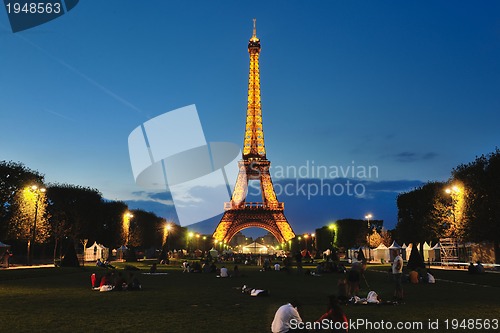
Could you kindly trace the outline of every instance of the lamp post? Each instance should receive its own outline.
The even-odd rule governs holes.
[[[453,186],[450,188],[446,188],[445,191],[451,198],[451,213],[453,217],[453,224],[451,227],[451,236],[455,236],[456,222],[456,197],[460,192],[460,188],[457,186]]]
[[[371,230],[370,220],[374,217],[373,216],[371,213],[369,213],[365,215],[365,219],[367,220],[368,227],[367,240],[367,244],[369,252],[369,256],[368,260],[371,261],[371,250],[369,238],[370,238]]]
[[[314,252],[313,254],[314,257],[315,255],[314,253],[316,253],[316,245],[315,240],[316,242],[315,235],[316,237],[315,233],[312,233],[311,235],[312,251]]]
[[[28,252],[28,265],[32,265],[33,261],[33,252],[31,247],[35,245],[36,237],[36,225],[37,223],[38,205],[41,193],[47,192],[45,188],[39,188],[38,186],[34,185],[30,187],[35,193],[36,194],[35,201],[35,209],[33,227],[31,240],[28,240],[27,250]]]
[[[187,236],[188,236],[188,251],[191,255],[191,239],[193,238],[194,234],[193,232],[189,232]]]
[[[201,236],[199,236],[201,235],[197,233],[195,237],[196,237],[196,250],[199,250],[200,249],[199,244],[199,240]]]
[[[305,244],[306,252],[308,251],[308,240],[309,236],[308,234],[304,234],[303,236],[305,240]]]
[[[132,213],[128,212],[126,212],[123,217],[123,223],[124,231],[126,234],[126,240],[125,238],[126,244],[124,245],[128,246],[130,238],[130,232],[131,220],[134,216]]]
[[[331,235],[331,246],[333,250],[334,247],[334,240],[335,224],[333,223],[328,226],[328,227],[330,231]]]
[[[166,251],[168,252],[169,248],[168,244],[170,229],[171,231],[172,227],[170,223],[166,223],[164,229],[164,243]]]

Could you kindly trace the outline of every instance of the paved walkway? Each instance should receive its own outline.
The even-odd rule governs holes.
[[[3,270],[8,270],[21,269],[40,268],[46,268],[55,267],[54,264],[41,264],[39,265],[33,265],[29,266],[25,265],[12,265],[8,267],[10,268],[0,268]]]

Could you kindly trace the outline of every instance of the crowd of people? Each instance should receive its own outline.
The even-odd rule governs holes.
[[[99,277],[95,272],[91,276],[91,282],[93,290],[98,290],[102,292],[107,291],[137,291],[142,289],[142,286],[134,272],[130,272],[126,273],[121,271],[109,271]]]
[[[319,262],[314,269],[302,269],[302,256],[298,255],[280,258],[269,256],[239,257],[238,263],[243,261],[243,265],[254,259],[260,264],[263,272],[272,271],[286,271],[290,273],[317,275],[330,273],[338,275],[336,286],[336,294],[328,297],[326,312],[318,316],[308,327],[298,324],[303,322],[300,313],[300,303],[295,300],[291,300],[277,309],[270,327],[273,333],[284,332],[310,332],[325,331],[324,327],[330,327],[327,331],[340,332],[347,332],[348,326],[348,320],[341,306],[348,304],[379,304],[383,302],[375,291],[370,291],[366,297],[360,303],[360,285],[364,282],[370,290],[368,283],[364,274],[366,270],[366,260],[353,262],[348,268],[338,261],[326,260]],[[220,262],[209,258],[199,260],[182,260],[181,265],[182,273],[205,273],[214,274],[218,277],[225,278],[242,276],[235,260],[228,260]],[[102,277],[92,274],[92,287],[96,290],[104,291],[141,290],[142,288],[134,272],[124,272],[109,269]],[[403,289],[403,281],[434,283],[435,279],[427,270],[417,271],[410,270],[408,275],[403,274],[403,259],[399,254],[393,261],[390,271],[390,275],[394,282],[394,301],[390,304],[401,304],[404,298]],[[242,293],[252,296],[270,296],[269,290],[244,286],[240,289]],[[97,266],[105,268],[114,268],[110,263],[98,261]],[[155,262],[150,269],[150,273],[156,273],[157,265]],[[481,269],[479,264],[468,270],[476,272]],[[292,268],[292,262],[296,262],[296,268]],[[232,271],[227,267],[233,265]]]

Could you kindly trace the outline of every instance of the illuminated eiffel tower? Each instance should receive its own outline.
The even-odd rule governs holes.
[[[284,214],[284,204],[278,201],[269,172],[270,162],[266,157],[262,119],[260,91],[259,56],[261,47],[259,39],[256,35],[256,21],[254,18],[253,34],[249,41],[248,50],[250,57],[250,66],[248,88],[248,97],[246,125],[242,158],[238,163],[239,171],[237,179],[230,202],[225,203],[225,212],[213,235],[216,240],[229,242],[234,235],[245,228],[254,227],[265,229],[275,236],[279,242],[283,243],[295,237],[294,233]],[[246,202],[249,180],[259,180],[262,197],[262,202]]]

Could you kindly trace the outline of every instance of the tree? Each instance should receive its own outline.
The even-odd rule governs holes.
[[[63,239],[69,238],[69,243],[71,247],[79,243],[81,239],[88,239],[97,240],[98,236],[102,229],[101,214],[102,198],[100,192],[95,189],[79,186],[67,184],[54,184],[47,189],[48,205],[48,209],[51,215],[50,222],[53,231],[54,247],[53,254],[56,261],[58,248],[60,256],[62,256]]]
[[[380,234],[375,229],[369,237],[369,245],[371,248],[375,248],[379,246],[382,242],[382,238]]]
[[[392,238],[391,232],[384,228],[382,228],[380,235],[381,241],[385,246],[389,247],[392,243],[393,239]]]
[[[36,171],[30,169],[20,163],[0,161],[0,238],[4,239],[10,236],[14,239],[19,239],[18,235],[9,231],[12,220],[17,212],[20,196],[19,192],[29,186],[36,184],[43,184],[43,175]]]
[[[454,181],[458,181],[463,184],[464,194],[464,206],[462,232],[464,240],[475,241],[492,241],[497,243],[500,238],[500,224],[498,223],[500,216],[500,190],[498,186],[500,182],[500,150],[497,148],[495,152],[477,157],[475,161],[467,164],[463,164],[454,169],[452,173]]]
[[[153,247],[157,248],[161,247],[164,233],[164,228],[166,223],[165,219],[158,217],[153,213],[142,210],[133,210],[132,213],[133,217],[130,220],[130,226],[129,245],[136,247],[141,246],[145,248],[149,248]]]
[[[38,189],[34,189],[30,187],[25,187],[25,188],[17,192],[13,206],[14,213],[11,217],[9,228],[9,235],[11,239],[31,240],[34,231],[36,236],[35,242],[42,243],[46,241],[49,236],[50,228],[47,217],[46,210],[47,205],[45,192]],[[34,230],[35,224],[35,218],[36,220],[36,230]]]
[[[101,211],[102,231],[99,235],[95,235],[96,239],[94,239],[112,248],[116,248],[125,244],[126,236],[123,232],[123,216],[128,210],[128,206],[124,202],[118,201],[112,201],[108,202],[103,202]]]
[[[365,244],[367,239],[368,233],[367,223],[366,220],[348,219],[343,219],[335,222],[337,226],[336,231],[338,232],[338,236],[336,236],[336,240],[338,244],[338,246],[346,249],[355,246],[359,246]]]
[[[431,240],[435,241],[443,235],[443,230],[448,219],[443,220],[443,216],[446,216],[444,205],[440,205],[439,202],[445,200],[444,195],[445,183],[439,182],[430,182],[418,188],[406,193],[399,194],[397,198],[398,214],[398,222],[396,226],[396,230],[397,238],[416,243]]]

